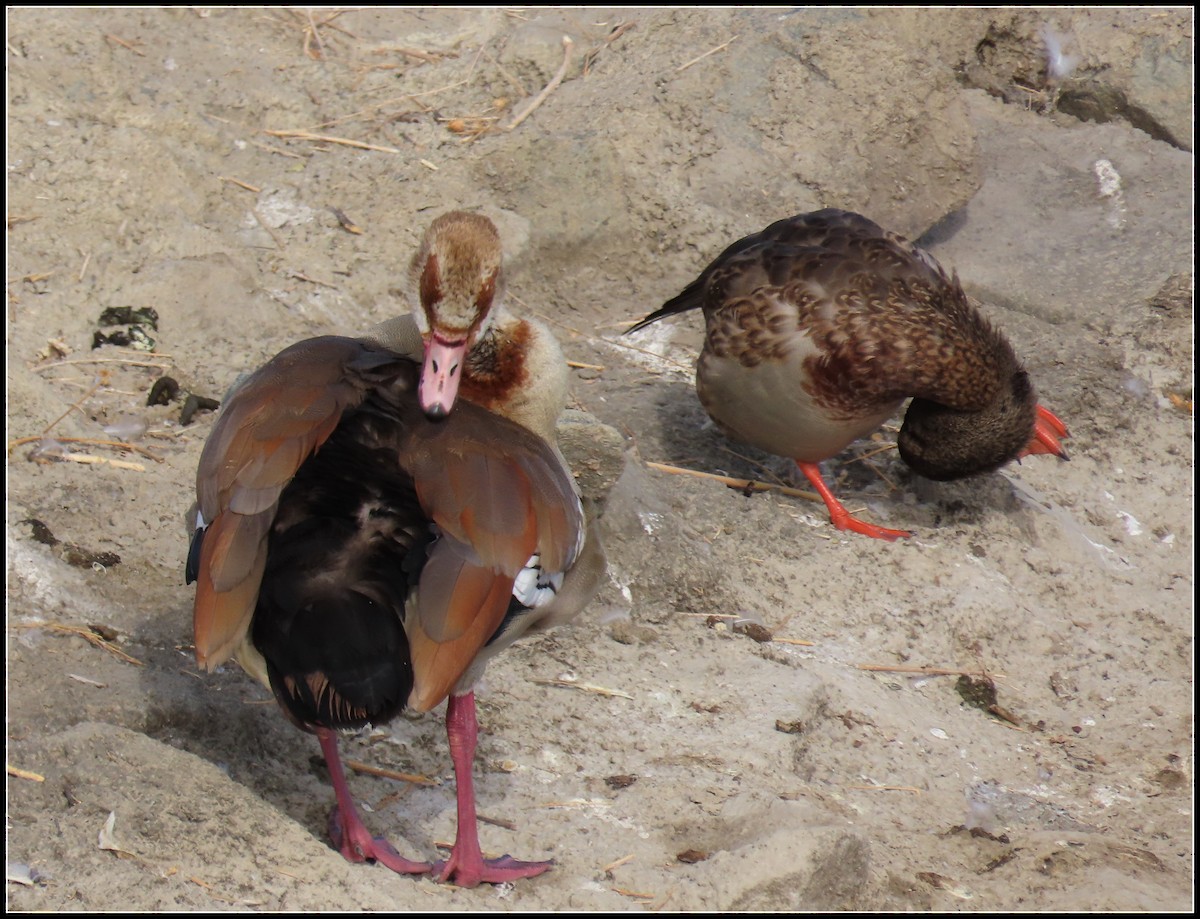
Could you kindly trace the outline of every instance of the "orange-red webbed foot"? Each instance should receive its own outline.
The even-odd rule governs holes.
[[[1064,460],[1070,460],[1060,441],[1070,436],[1065,424],[1052,413],[1041,405],[1036,405],[1037,416],[1035,422],[1034,436],[1018,456],[1018,459],[1031,455],[1042,454],[1054,455]]]
[[[820,495],[825,502],[829,511],[831,522],[838,530],[849,530],[873,538],[894,541],[900,538],[908,538],[912,535],[909,531],[886,528],[862,521],[850,514],[833,494],[823,480],[817,464],[797,461],[797,465]]]

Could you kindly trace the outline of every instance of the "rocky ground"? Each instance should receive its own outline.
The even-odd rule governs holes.
[[[1193,293],[1192,20],[1190,10],[479,10],[31,9],[8,10],[8,879],[10,910],[300,909],[679,910],[685,909],[1188,910],[1193,892]],[[343,861],[324,836],[331,795],[314,739],[292,728],[262,689],[233,666],[203,676],[191,659],[184,517],[211,411],[182,422],[186,394],[219,399],[237,375],[303,336],[362,330],[407,308],[400,279],[421,232],[438,212],[475,208],[495,218],[508,245],[512,304],[552,322],[574,367],[573,402],[620,432],[626,461],[604,515],[610,582],[576,625],[517,647],[491,667],[481,689],[478,779],[485,851],[557,860],[553,872],[512,886],[459,890]],[[781,217],[827,205],[852,209],[924,242],[1011,337],[1047,405],[1071,426],[1069,464],[1038,457],[985,478],[944,486],[915,479],[889,449],[894,426],[827,465],[841,496],[875,522],[914,529],[914,539],[890,545],[832,530],[819,504],[656,471],[646,461],[763,480],[787,477],[787,463],[727,441],[707,423],[690,383],[700,321],[684,318],[623,339],[620,331],[674,294],[728,243]],[[347,745],[349,759],[430,779],[422,785],[357,773],[351,782],[372,826],[411,858],[433,858],[454,832],[453,788],[440,711],[363,733]],[[141,319],[153,347],[92,343]],[[175,402],[147,407],[149,389],[165,374],[183,385]]]

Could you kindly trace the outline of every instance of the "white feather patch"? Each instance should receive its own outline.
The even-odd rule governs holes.
[[[548,573],[541,568],[539,555],[535,554],[518,574],[515,579],[512,593],[515,598],[526,607],[535,608],[551,602],[556,596],[563,583],[564,576],[562,572]]]

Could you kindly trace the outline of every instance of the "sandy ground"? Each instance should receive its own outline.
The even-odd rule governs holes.
[[[1090,13],[845,11],[273,11],[200,9],[8,11],[7,903],[10,909],[767,910],[1187,910],[1193,898],[1192,28],[1190,11]],[[189,393],[219,399],[237,375],[303,336],[361,330],[406,308],[399,281],[420,233],[437,212],[477,208],[496,219],[509,247],[513,302],[554,322],[574,369],[573,403],[619,431],[627,460],[604,515],[611,578],[576,625],[517,647],[491,668],[480,691],[478,779],[484,850],[557,861],[551,873],[511,886],[459,890],[344,861],[325,841],[331,793],[314,739],[294,729],[236,665],[202,676],[192,663],[183,519],[211,412],[181,425],[182,400],[147,408],[150,386],[167,373]],[[690,384],[700,321],[686,318],[623,340],[619,331],[675,293],[727,243],[780,217],[822,206],[848,207],[925,241],[1014,340],[1046,404],[1071,426],[1069,464],[1040,458],[964,484],[917,481],[886,446],[895,426],[827,465],[844,499],[876,522],[915,530],[895,546],[833,531],[819,504],[651,470],[646,460],[758,479],[787,478],[787,463],[728,442],[707,423]],[[351,781],[372,825],[409,857],[432,858],[454,832],[453,786],[440,711],[363,733],[346,744],[350,759],[431,779],[424,786],[359,773]],[[92,345],[106,308],[155,309],[154,350]],[[505,130],[560,68],[565,33],[574,40],[562,83],[514,130]],[[1049,80],[1041,28],[1055,28],[1072,73]],[[958,673],[985,674],[996,695],[971,705]],[[99,445],[145,422],[137,452]]]

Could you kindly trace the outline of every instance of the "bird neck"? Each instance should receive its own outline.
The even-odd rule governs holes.
[[[565,405],[568,382],[567,365],[557,342],[546,327],[535,320],[515,316],[501,306],[491,325],[475,344],[469,353],[459,393],[472,402],[524,426],[548,441],[553,443],[557,419]]]

